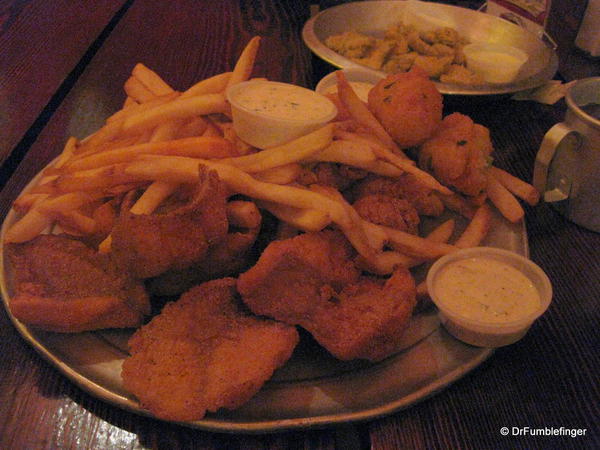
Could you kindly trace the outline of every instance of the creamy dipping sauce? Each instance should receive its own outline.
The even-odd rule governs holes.
[[[521,65],[522,61],[515,56],[503,52],[489,51],[484,50],[473,53],[473,57],[478,59],[482,63],[489,65],[508,67],[516,67]]]
[[[435,280],[435,289],[438,298],[448,309],[466,319],[491,323],[511,322],[529,316],[538,310],[541,304],[540,296],[538,291],[529,278],[510,265],[492,258],[480,257],[473,257],[467,259],[455,261],[442,268]]]
[[[374,86],[372,83],[355,81],[353,82],[349,82],[354,91],[357,95],[362,101],[367,102],[368,100],[368,95],[370,91]],[[337,93],[337,84],[334,84],[325,89],[324,93],[328,94],[332,94]]]
[[[289,84],[274,82],[257,82],[248,84],[245,89],[239,91],[234,98],[237,104],[245,109],[272,117],[290,120],[317,120],[331,114],[336,109],[331,101],[322,95],[308,89]]]

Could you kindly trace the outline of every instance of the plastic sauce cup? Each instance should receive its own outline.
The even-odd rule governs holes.
[[[463,50],[466,60],[467,68],[480,75],[486,82],[496,84],[504,84],[513,82],[517,77],[521,68],[528,60],[528,55],[523,51],[515,47],[503,44],[489,43],[473,43],[465,46]]]
[[[226,91],[226,96],[231,106],[234,130],[241,139],[249,144],[261,149],[269,148],[280,145],[307,134],[323,126],[337,115],[337,108],[328,98],[309,89],[290,84],[271,81],[254,80],[239,83],[232,86]]]
[[[385,75],[374,73],[374,71],[362,69],[344,69],[342,70],[351,86],[356,87],[355,83],[359,83],[363,86],[369,85],[372,87],[376,85],[379,81],[385,78]],[[321,79],[315,88],[315,91],[322,94],[337,92],[337,73],[334,71]],[[354,89],[360,99],[367,103],[368,100],[367,93],[365,89]]]
[[[454,252],[444,256],[434,263],[428,273],[426,282],[429,294],[439,311],[440,320],[448,332],[459,340],[472,345],[484,347],[498,347],[511,344],[522,338],[536,319],[546,311],[550,304],[552,296],[552,286],[547,276],[541,268],[527,258],[511,251],[489,247],[475,247]],[[490,320],[476,319],[462,311],[460,307],[447,296],[441,282],[440,274],[451,265],[472,258],[481,258],[481,262],[490,259],[509,266],[517,270],[528,279],[539,295],[539,306],[521,316],[517,315],[512,319],[500,319]]]

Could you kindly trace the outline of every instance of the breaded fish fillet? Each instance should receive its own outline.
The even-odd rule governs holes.
[[[137,215],[125,210],[120,214],[113,229],[111,250],[113,257],[119,266],[138,278],[147,278],[156,276],[170,270],[181,270],[200,260],[211,246],[223,239],[227,233],[228,223],[226,212],[226,197],[225,188],[216,173],[200,167],[198,185],[189,202],[175,209],[166,212],[147,215]]]
[[[328,301],[333,293],[341,290],[344,286],[358,281],[360,273],[351,260],[353,250],[350,244],[342,234],[335,231],[328,230],[319,232],[307,233],[288,239],[271,242],[263,252],[258,261],[252,268],[239,276],[237,286],[243,300],[255,314],[265,315],[290,324],[298,324],[301,317],[310,315],[316,304]]]
[[[254,313],[267,316],[286,323],[303,327],[325,348],[340,360],[363,359],[375,361],[385,358],[398,350],[399,339],[406,327],[416,303],[416,290],[414,280],[406,268],[398,268],[388,280],[360,276],[353,266],[341,235],[331,231],[314,233],[308,233],[286,240],[272,243],[265,249],[256,265],[239,276],[237,286],[243,300]]]
[[[14,272],[15,295],[10,299],[10,309],[14,316],[23,322],[44,330],[60,332],[77,332],[96,329],[109,328],[136,327],[142,323],[144,316],[150,313],[150,302],[141,282],[131,278],[118,269],[108,256],[100,254],[79,241],[60,235],[41,235],[30,241],[20,244],[10,244],[5,247]]]
[[[250,315],[236,296],[235,279],[225,278],[207,282],[189,290],[177,301],[166,305],[161,313],[135,333],[129,342],[131,356],[123,363],[122,375],[124,386],[138,398],[141,404],[156,416],[164,419],[180,421],[201,419],[207,411],[215,412],[220,408],[235,409],[255,395],[276,369],[284,364],[290,357],[299,339],[297,330],[293,327],[267,319],[259,318]]]

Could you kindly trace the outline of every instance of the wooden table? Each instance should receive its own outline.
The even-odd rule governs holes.
[[[531,259],[541,265],[553,282],[554,302],[521,342],[497,350],[489,360],[445,390],[402,411],[368,422],[262,435],[217,434],[184,427],[130,413],[102,402],[82,391],[39,356],[20,337],[3,310],[0,314],[0,449],[133,448],[376,448],[599,448],[600,444],[600,339],[600,235],[570,223],[545,204],[527,209],[526,219]],[[257,34],[263,37],[255,75],[311,87],[330,68],[313,57],[302,42],[300,32],[309,15],[309,4],[293,0],[219,1],[183,1],[171,2],[132,0],[82,1],[0,1],[0,217],[5,217],[19,192],[61,149],[68,136],[83,137],[99,127],[104,119],[124,101],[123,85],[135,63],[143,61],[176,89],[183,89],[200,79],[230,69],[249,38]],[[446,99],[446,110],[464,112],[491,129],[495,150],[495,165],[530,180],[535,154],[545,132],[564,115],[564,103],[551,106],[530,102],[517,102],[507,97],[479,99]],[[585,436],[501,436],[500,428],[505,427],[585,429]],[[594,75],[600,74],[597,61],[586,62]]]

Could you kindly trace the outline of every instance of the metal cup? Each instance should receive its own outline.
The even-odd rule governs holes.
[[[554,125],[545,135],[537,154],[534,167],[533,184],[543,195],[543,199],[573,222],[593,231],[600,232],[600,77],[581,79],[574,83],[568,90],[565,97],[568,108],[563,122]]]

